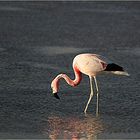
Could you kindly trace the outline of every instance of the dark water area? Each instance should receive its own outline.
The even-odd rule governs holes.
[[[140,2],[45,2],[0,2],[0,139],[9,138],[35,138],[58,139],[103,139],[140,138],[140,61]],[[90,93],[89,80],[88,76],[83,75],[83,80],[77,87],[73,88],[69,86],[62,80],[60,84],[60,91],[59,95],[62,100],[57,100],[52,97],[50,85],[53,78],[58,74],[62,72],[68,74],[71,78],[75,78],[72,67],[72,60],[77,54],[86,52],[95,53],[103,55],[125,68],[130,73],[129,77],[109,75],[103,75],[96,77],[99,84],[100,98],[100,113],[99,117],[95,117],[96,101],[95,95],[88,109],[86,117],[83,112]]]

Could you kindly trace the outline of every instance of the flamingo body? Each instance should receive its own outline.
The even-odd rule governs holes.
[[[90,97],[87,104],[85,109],[84,111],[86,114],[87,109],[93,95],[93,91],[92,80],[94,78],[96,88],[97,92],[97,107],[96,109],[98,113],[98,92],[99,92],[97,83],[96,78],[97,75],[103,73],[111,73],[119,75],[124,75],[128,76],[129,74],[125,71],[124,71],[122,67],[114,63],[113,63],[104,57],[100,55],[96,54],[86,53],[83,54],[80,54],[75,57],[73,61],[73,68],[75,75],[75,79],[73,80],[69,78],[66,74],[60,74],[55,77],[51,84],[51,87],[53,91],[53,95],[58,99],[59,99],[59,95],[58,97],[57,93],[59,89],[59,83],[60,79],[64,79],[67,83],[68,84],[73,87],[78,85],[82,79],[82,73],[89,76],[90,80],[90,84],[91,90]]]
[[[73,67],[76,66],[77,66],[77,67],[81,73],[82,73],[89,76],[95,76],[100,73],[104,71],[107,65],[107,63],[110,61],[105,61],[105,58],[101,57],[100,55],[94,54],[80,54],[76,56],[73,61]]]

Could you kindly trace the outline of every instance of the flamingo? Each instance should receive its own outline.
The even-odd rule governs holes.
[[[57,93],[58,93],[59,87],[59,83],[60,79],[64,79],[67,83],[69,85],[73,87],[77,86],[81,81],[82,79],[82,74],[89,76],[90,84],[90,96],[86,105],[85,110],[84,108],[84,113],[86,113],[91,100],[93,96],[93,78],[94,80],[96,91],[97,100],[96,103],[96,115],[98,114],[99,110],[99,90],[96,78],[97,75],[101,74],[110,73],[118,75],[122,75],[129,76],[129,74],[125,71],[124,71],[123,67],[120,66],[110,61],[106,58],[102,56],[97,54],[85,53],[84,54],[80,54],[76,56],[75,57],[73,61],[73,68],[75,76],[75,78],[74,80],[70,79],[67,75],[62,73],[62,74],[57,75],[54,79],[51,84],[51,89],[52,87],[53,94],[55,98],[60,99]]]

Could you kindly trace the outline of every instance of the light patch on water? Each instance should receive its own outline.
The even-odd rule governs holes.
[[[128,10],[124,8],[117,8],[119,7],[115,8],[116,7],[112,8],[104,9],[98,8],[100,9],[91,8],[93,9],[87,8],[76,9],[73,11],[78,12],[85,12],[83,13],[88,12],[92,12],[95,13],[93,12],[98,13],[132,13],[130,14],[135,13],[139,13],[140,11],[138,10]]]
[[[31,67],[39,68],[43,69],[41,68],[45,69],[49,69],[58,70],[64,71],[64,70],[69,72],[71,71],[65,68],[60,67],[53,64],[41,63],[37,62],[23,61],[22,62],[18,62],[18,64],[23,65],[29,65]]]
[[[46,47],[41,47],[36,51],[40,50],[38,51],[42,53],[42,54],[49,55],[53,55],[68,54],[81,53],[85,51],[88,51],[90,49],[88,48],[80,48],[69,46],[65,47],[61,46],[48,46]]]
[[[5,51],[7,49],[0,47],[0,52]]]
[[[26,9],[25,8],[17,7],[4,6],[0,6],[0,11],[25,11]]]
[[[131,55],[140,56],[140,48],[136,47],[138,48],[130,48],[117,50],[118,52],[125,53]]]

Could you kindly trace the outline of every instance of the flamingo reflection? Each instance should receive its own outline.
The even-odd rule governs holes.
[[[45,131],[49,134],[49,138],[52,140],[62,139],[67,140],[67,139],[76,140],[92,140],[96,139],[97,135],[103,130],[103,127],[102,122],[90,115],[89,115],[85,117],[71,117],[67,118],[55,116],[52,116],[48,118],[49,127],[50,128]]]

